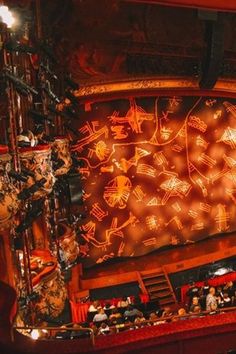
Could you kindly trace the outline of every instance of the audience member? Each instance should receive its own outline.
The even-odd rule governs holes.
[[[216,288],[212,287],[209,289],[209,293],[206,298],[206,309],[207,311],[211,311],[212,309],[216,307],[217,309],[217,299],[215,295],[215,289]]]

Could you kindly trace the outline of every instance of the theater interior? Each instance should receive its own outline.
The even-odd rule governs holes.
[[[229,354],[236,353],[236,41],[236,0],[205,0],[0,0],[0,353],[35,354],[67,354],[86,353]]]

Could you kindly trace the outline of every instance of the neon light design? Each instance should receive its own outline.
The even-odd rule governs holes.
[[[147,151],[143,149],[135,147],[135,155],[131,158],[128,160],[124,159],[126,158],[121,158],[120,162],[115,162],[116,166],[121,170],[126,173],[127,173],[129,169],[133,166],[137,166],[139,160],[143,157],[150,155],[150,152]]]
[[[130,180],[128,177],[122,176],[118,176],[113,179],[105,186],[105,190],[103,196],[104,199],[109,206],[113,208],[116,207],[120,209],[126,208],[126,204],[129,198],[130,193],[132,185]]]
[[[171,196],[172,197],[177,196],[181,198],[186,197],[190,191],[192,187],[191,186],[188,182],[179,180],[176,176],[170,178],[160,185],[160,188],[167,192],[166,193],[162,199],[162,205],[165,205]]]
[[[190,97],[175,98],[170,97],[142,98],[97,103],[96,107],[101,104],[101,109],[96,110],[91,105],[91,111],[80,118],[78,129],[83,136],[72,149],[78,152],[78,159],[84,160],[85,166],[78,169],[83,179],[84,199],[89,219],[82,222],[81,229],[86,233],[82,236],[87,243],[83,258],[85,266],[99,263],[111,258],[137,256],[168,245],[188,244],[217,233],[236,230],[236,192],[236,100],[231,99]],[[100,112],[108,112],[106,117]],[[93,117],[88,122],[88,116]],[[102,105],[106,105],[104,111]]]
[[[216,142],[222,142],[230,146],[232,150],[236,148],[236,129],[235,129],[228,127],[227,128],[224,132],[220,139]]]
[[[100,161],[102,161],[106,159],[109,156],[110,152],[110,151],[105,142],[101,140],[94,144],[94,149],[89,149],[88,157],[91,158],[92,158],[95,153],[96,155]]]
[[[146,219],[146,224],[149,230],[157,230],[159,227],[160,226],[157,219],[156,215],[150,215],[152,216],[147,216]]]
[[[146,113],[141,107],[137,106],[135,100],[131,98],[130,103],[130,108],[127,113],[125,117],[120,117],[118,111],[114,111],[112,115],[112,116],[109,117],[110,121],[114,124],[120,123],[123,124],[127,124],[131,127],[132,131],[138,134],[142,133],[142,129],[141,126],[144,121],[150,121],[154,120],[154,115],[151,113]]]
[[[144,164],[139,164],[137,167],[137,174],[141,174],[151,177],[155,178],[156,176],[156,169],[151,166],[152,165]]]
[[[100,207],[98,203],[94,203],[92,208],[90,212],[90,215],[94,216],[98,221],[102,221],[108,214],[107,210],[106,212]]]
[[[204,133],[205,133],[205,132],[207,128],[207,124],[206,124],[201,120],[200,119],[200,118],[195,116],[191,116],[189,119],[188,125]]]
[[[229,214],[226,211],[226,206],[222,204],[218,204],[217,207],[218,211],[215,218],[215,222],[217,223],[217,230],[220,232],[227,231],[229,228],[228,222],[230,218]]]
[[[142,202],[146,195],[143,191],[141,186],[139,185],[137,185],[133,190],[132,192],[136,198],[137,202]]]
[[[204,149],[208,149],[207,148],[209,144],[207,141],[205,141],[203,137],[199,135],[198,135],[196,139],[196,145],[199,146],[203,147]]]

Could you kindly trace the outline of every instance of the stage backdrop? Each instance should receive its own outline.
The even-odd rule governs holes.
[[[217,234],[230,232],[236,229],[236,108],[234,99],[203,97],[148,97],[113,100],[108,102],[94,103],[86,107],[88,111],[81,115],[78,122],[81,137],[74,148],[78,153],[79,158],[85,162],[81,170],[85,203],[87,210],[87,218],[82,220],[81,228],[86,234],[79,236],[87,242],[81,246],[84,265],[88,267],[116,257],[130,257],[142,255],[163,247],[192,243]]]

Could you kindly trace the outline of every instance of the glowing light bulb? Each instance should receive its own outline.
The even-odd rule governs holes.
[[[0,17],[2,21],[2,22],[6,24],[8,28],[11,28],[14,23],[15,23],[15,19],[14,17],[7,6],[0,6]]]
[[[30,334],[32,339],[35,340],[37,340],[39,337],[39,330],[35,329],[34,328],[31,332],[31,334]]]

